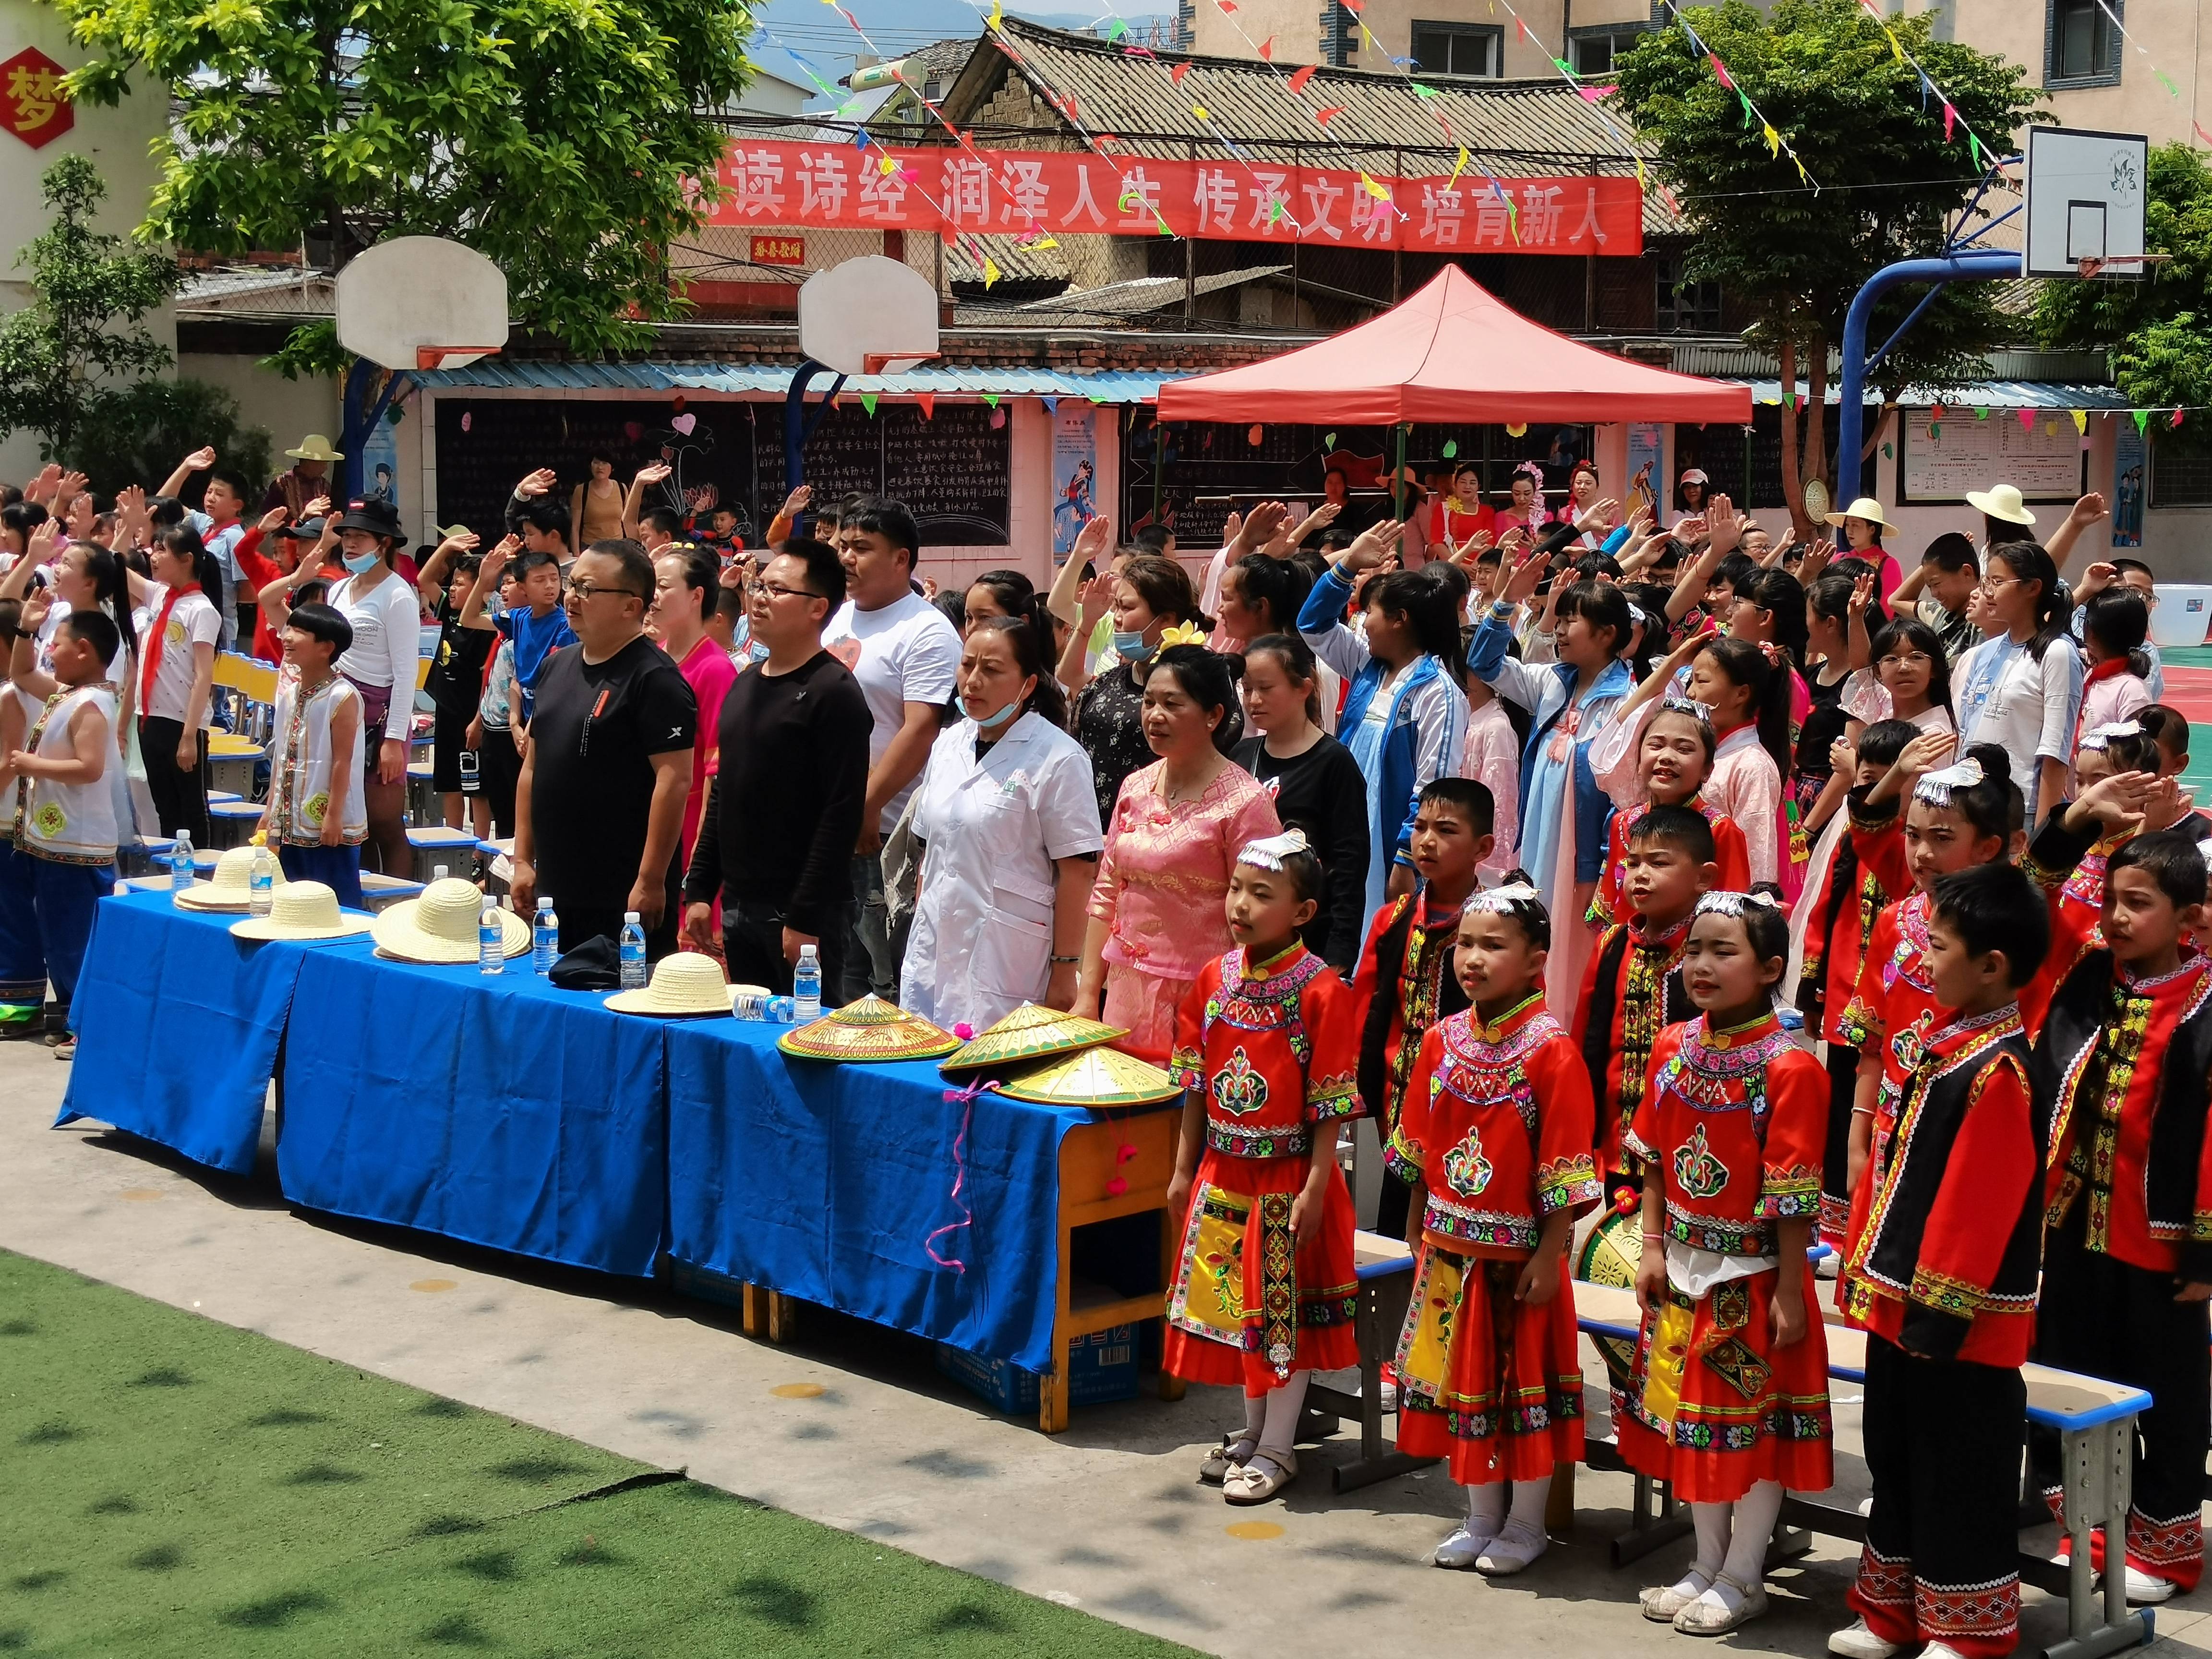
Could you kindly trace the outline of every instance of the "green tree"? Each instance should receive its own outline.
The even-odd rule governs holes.
[[[180,457],[204,445],[215,447],[225,467],[239,471],[258,490],[270,477],[271,438],[265,428],[244,425],[237,399],[224,388],[197,380],[150,379],[102,392],[90,405],[72,443],[55,458],[85,474],[94,493],[110,496],[129,483],[149,484],[165,477]]]
[[[112,103],[143,70],[176,110],[143,235],[186,249],[222,255],[306,246],[333,270],[375,241],[409,234],[450,237],[476,247],[505,269],[517,318],[581,355],[639,347],[684,304],[670,283],[669,246],[700,229],[714,194],[726,133],[708,112],[728,105],[745,83],[749,11],[738,0],[55,0],[80,43],[97,55],[69,76],[73,98]],[[279,362],[292,371],[331,372],[345,365],[328,323],[298,331]],[[366,406],[368,375],[354,364],[348,387],[349,456],[379,411]]]
[[[2045,282],[2038,300],[2037,324],[2043,343],[2051,349],[2107,350],[2118,387],[2138,407],[2203,407],[2212,403],[2212,167],[2190,146],[2174,142],[2149,151],[2147,171],[2146,251],[2170,254],[2170,259],[2148,265],[2141,280]],[[2160,441],[2200,441],[2209,422],[2201,416],[2186,420],[2180,432]]]
[[[1929,14],[1887,16],[1887,25],[1952,101],[1959,124],[1947,137],[1943,95],[1930,93],[1857,0],[1781,0],[1770,9],[1729,0],[1720,7],[1685,8],[1680,26],[1653,29],[1617,63],[1620,105],[1656,152],[1660,171],[1679,197],[1691,239],[1683,265],[1686,279],[1717,281],[1754,319],[1747,337],[1777,355],[1785,389],[1806,377],[1806,397],[1782,423],[1784,489],[1800,534],[1809,532],[1802,483],[1826,473],[1825,398],[1827,359],[1856,290],[1886,264],[1942,252],[1948,219],[1966,206],[1985,170],[1972,143],[2007,147],[2040,101],[2021,68],[1963,44],[1933,40]],[[1878,371],[1885,397],[1907,384],[1952,384],[1972,373],[1976,356],[2003,339],[2008,328],[1983,284],[1947,288]],[[1878,308],[1872,338],[1883,340],[1923,295],[1907,290]],[[1818,191],[1765,138],[1753,104],[1803,161]],[[1740,91],[1724,86],[1706,53],[1717,54]]]
[[[0,321],[0,438],[23,428],[40,434],[42,456],[50,460],[66,453],[105,382],[156,373],[170,362],[170,352],[149,334],[142,319],[174,294],[182,279],[174,261],[160,253],[131,248],[125,238],[93,230],[93,220],[108,190],[92,161],[82,155],[65,155],[41,176],[42,198],[55,216],[48,228],[25,248],[17,265],[28,265],[33,295],[30,304]]]

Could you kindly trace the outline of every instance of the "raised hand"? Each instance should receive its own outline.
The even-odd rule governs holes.
[[[655,462],[641,467],[635,477],[635,482],[647,487],[661,483],[672,475],[672,468],[665,463]],[[533,477],[543,476],[550,487],[553,476],[550,469],[541,469]],[[805,491],[811,500],[811,486],[800,485],[794,495]]]
[[[538,468],[526,476],[517,485],[514,494],[524,499],[533,499],[546,495],[557,481],[557,475],[551,468]]]
[[[1727,495],[1714,495],[1708,505],[1705,526],[1709,544],[1723,556],[1740,544],[1745,520]]]
[[[1101,514],[1087,520],[1077,534],[1070,556],[1079,561],[1079,569],[1083,563],[1099,564],[1112,540],[1112,520]]]
[[[185,457],[183,465],[188,471],[196,472],[208,470],[213,466],[217,458],[217,453],[214,446],[204,446]],[[59,469],[54,469],[58,476]]]
[[[289,520],[289,512],[288,508],[280,505],[262,515],[258,526],[264,536],[270,535],[285,526]]]
[[[302,507],[301,515],[302,521],[327,516],[331,507],[331,500],[326,495],[318,496],[310,501]]]
[[[813,492],[811,484],[801,483],[789,492],[783,504],[780,516],[796,518],[811,502]],[[648,483],[659,482],[658,478],[647,477],[646,474],[657,469],[648,468],[641,470],[639,478]],[[658,465],[657,470],[663,479],[669,475],[666,465]]]
[[[1923,775],[1948,765],[1957,745],[1956,734],[1949,731],[1932,731],[1922,734],[1907,744],[1896,763],[1908,791]]]

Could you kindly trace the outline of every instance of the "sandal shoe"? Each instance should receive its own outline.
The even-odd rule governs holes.
[[[1732,1609],[1721,1601],[1710,1599],[1711,1589],[1684,1606],[1673,1620],[1673,1628],[1679,1633],[1705,1637],[1725,1635],[1766,1613],[1770,1602],[1762,1584],[1743,1585],[1724,1571],[1714,1580],[1714,1590],[1724,1584],[1739,1593],[1742,1600]]]
[[[1510,1576],[1520,1572],[1541,1556],[1548,1547],[1548,1537],[1541,1528],[1530,1529],[1509,1519],[1496,1538],[1486,1547],[1475,1562],[1476,1570],[1489,1577]]]
[[[1249,1460],[1224,1480],[1224,1499],[1231,1505],[1247,1506],[1266,1503],[1296,1478],[1298,1467],[1294,1451],[1255,1450]]]
[[[1219,1443],[1209,1451],[1201,1465],[1199,1477],[1202,1484],[1221,1486],[1230,1471],[1241,1467],[1256,1449],[1257,1438],[1233,1431],[1224,1435]]]
[[[1481,1554],[1489,1547],[1497,1534],[1485,1522],[1480,1528],[1473,1528],[1464,1522],[1437,1547],[1432,1556],[1433,1565],[1448,1570],[1467,1570],[1474,1568]]]
[[[64,1062],[73,1061],[76,1050],[76,1042],[73,1036],[65,1040],[54,1045],[52,1049],[53,1058]]]
[[[1692,1566],[1676,1584],[1649,1587],[1641,1592],[1638,1603],[1644,1618],[1656,1622],[1671,1624],[1682,1609],[1711,1587],[1711,1576]],[[1696,1581],[1696,1588],[1686,1595],[1682,1593],[1680,1584]]]

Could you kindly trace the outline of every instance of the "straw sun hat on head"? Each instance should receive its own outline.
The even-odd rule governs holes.
[[[193,910],[245,912],[251,908],[251,882],[255,849],[249,845],[230,848],[219,854],[210,881],[198,882],[176,895],[175,904]],[[286,884],[286,878],[274,848],[270,850],[273,885],[280,892]]]
[[[479,961],[478,926],[486,898],[471,883],[456,877],[429,883],[419,897],[396,904],[376,915],[371,932],[380,954],[399,960],[433,964],[459,964]],[[531,923],[507,909],[499,909],[505,956],[519,956],[532,947]]]
[[[654,964],[648,984],[641,989],[617,992],[604,998],[605,1006],[614,1012],[666,1017],[729,1015],[732,1004],[731,992],[720,963],[708,955],[688,951],[671,954]]]
[[[1854,500],[1845,508],[1825,514],[1825,521],[1832,526],[1841,526],[1847,519],[1855,518],[1893,531],[1898,528],[1884,518],[1881,503],[1873,497],[1861,497]]]
[[[300,447],[285,450],[285,454],[291,459],[327,462],[344,459],[343,453],[334,449],[325,434],[310,433],[305,436]]]
[[[288,884],[273,894],[271,912],[267,917],[248,917],[231,924],[230,933],[237,938],[261,940],[312,940],[337,939],[367,932],[371,920],[368,915],[341,910],[334,890],[321,882],[304,881]]]
[[[2035,514],[2026,507],[2021,490],[2015,485],[2000,483],[1986,492],[1967,491],[1965,499],[1970,507],[1989,517],[2011,523],[2033,526],[2036,521]]]

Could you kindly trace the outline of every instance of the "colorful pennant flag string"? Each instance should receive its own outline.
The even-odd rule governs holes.
[[[1911,68],[1919,81],[1923,108],[1930,94],[1941,102],[1946,143],[1954,142],[1954,131],[1965,131],[1974,165],[1979,172],[1986,159],[1997,160],[2005,154],[2005,146],[1986,144],[1957,109],[1955,102],[1902,43],[1881,7],[1880,0],[1860,0],[1861,6],[1886,35],[1895,62]]]
[[[1737,97],[1746,129],[1756,125],[1773,157],[1788,157],[1800,179],[1817,195],[1821,188],[1793,147],[1746,92],[1738,76],[1729,70],[1717,52],[1698,35],[1674,0],[1665,0],[1668,13],[1695,52],[1707,59],[1720,87]]]
[[[2098,6],[2124,40],[2142,58],[2154,76],[2172,96],[2178,100],[2182,96],[2180,87],[2156,64],[2145,46],[2126,29],[2118,11],[2106,0],[2095,0]],[[2193,118],[2191,125],[2196,137],[2212,147],[2212,135]]]

